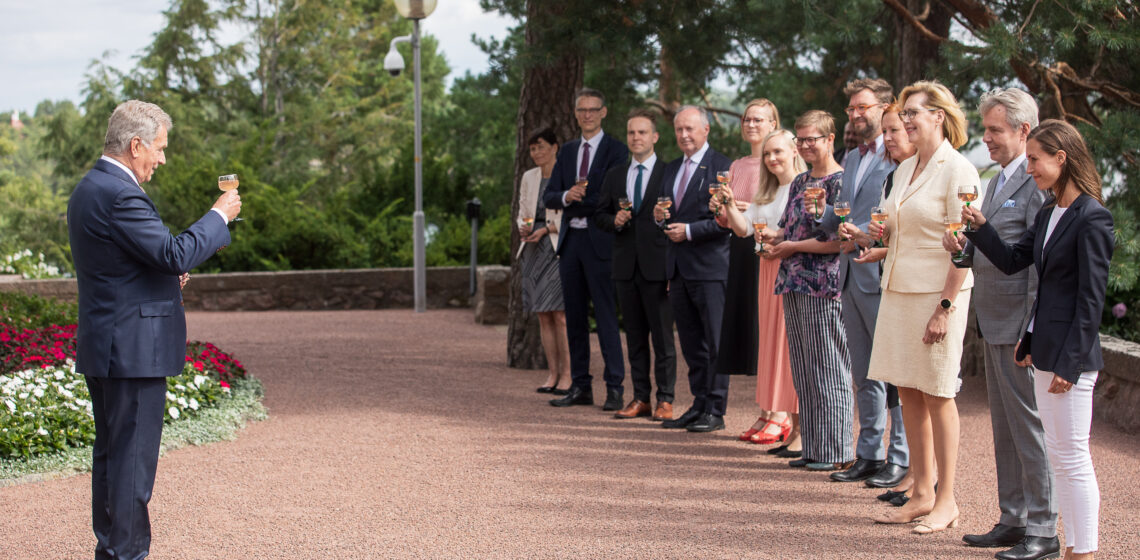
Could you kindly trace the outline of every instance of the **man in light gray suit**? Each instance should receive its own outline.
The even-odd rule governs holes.
[[[1060,548],[1056,534],[1057,513],[1053,492],[1053,481],[1045,450],[1041,421],[1037,411],[1032,371],[1015,364],[1014,350],[1025,319],[1031,309],[1038,279],[1032,266],[1008,277],[963,238],[947,234],[943,239],[946,250],[964,250],[966,256],[957,266],[973,268],[975,282],[973,298],[980,333],[984,339],[985,368],[997,468],[1000,516],[998,524],[988,533],[962,537],[970,547],[1013,547],[997,554],[996,558],[1010,560],[1056,558]],[[981,211],[1006,243],[1013,243],[1032,225],[1046,198],[1026,171],[1026,138],[1038,121],[1038,108],[1032,97],[1020,89],[1011,88],[983,94],[979,111],[983,117],[984,137],[992,160],[1001,166],[1000,173],[989,181]]]
[[[831,474],[830,479],[841,482],[868,481],[868,485],[889,488],[899,483],[908,471],[909,459],[900,406],[888,408],[886,383],[867,379],[870,357],[881,293],[879,265],[875,263],[855,263],[858,247],[851,241],[845,241],[841,250],[840,275],[842,314],[852,361],[851,373],[857,401],[860,430],[856,447],[856,461],[849,469]],[[850,203],[850,214],[845,218],[866,232],[873,206],[879,206],[884,180],[895,167],[884,149],[881,122],[884,109],[892,98],[892,87],[883,79],[858,79],[848,83],[843,91],[850,99],[846,110],[851,126],[861,139],[861,144],[846,155],[841,191],[836,201]],[[836,230],[841,222],[830,206],[821,220],[824,230]],[[888,416],[890,420],[890,448],[885,450],[884,439]]]

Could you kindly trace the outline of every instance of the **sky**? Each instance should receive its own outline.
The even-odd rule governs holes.
[[[111,66],[123,70],[135,67],[135,58],[165,23],[161,12],[169,6],[169,0],[0,0],[0,112],[15,110],[29,113],[44,99],[80,101],[84,76],[92,61],[106,56]],[[439,0],[436,11],[421,23],[422,31],[437,38],[452,70],[449,80],[462,76],[467,70],[477,75],[487,68],[487,57],[471,41],[472,33],[484,38],[505,36],[512,21],[496,13],[483,13],[477,0]]]

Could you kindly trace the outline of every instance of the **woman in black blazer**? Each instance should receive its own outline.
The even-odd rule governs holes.
[[[1018,365],[1035,367],[1035,395],[1044,430],[1066,542],[1065,560],[1091,558],[1097,549],[1099,504],[1100,498],[1088,444],[1092,412],[1093,387],[1103,363],[1099,339],[1099,329],[1114,241],[1112,214],[1103,206],[1100,180],[1086,146],[1078,131],[1067,122],[1049,119],[1030,132],[1027,148],[1028,172],[1035,178],[1038,188],[1052,190],[1053,200],[1038,213],[1034,224],[1014,245],[1005,244],[976,207],[965,207],[961,217],[979,227],[977,231],[965,234],[995,265],[1009,275],[1034,263],[1039,279],[1037,295],[1027,329],[1016,349]]]

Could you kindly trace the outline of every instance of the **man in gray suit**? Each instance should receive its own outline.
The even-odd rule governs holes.
[[[831,473],[830,479],[841,482],[867,481],[873,487],[892,487],[900,482],[908,470],[909,454],[904,431],[901,409],[898,405],[888,408],[886,383],[867,379],[868,369],[881,293],[878,263],[857,263],[853,261],[858,255],[854,242],[844,240],[840,260],[840,283],[842,290],[842,315],[852,362],[851,373],[856,395],[860,428],[856,449],[856,461],[848,470]],[[850,214],[845,218],[865,231],[870,221],[872,207],[880,204],[883,182],[895,166],[884,149],[881,122],[884,109],[892,98],[892,87],[883,79],[858,79],[848,83],[843,91],[850,99],[846,110],[851,126],[861,139],[861,144],[847,153],[842,180],[842,189],[836,200],[850,204]],[[839,227],[840,221],[830,206],[822,219],[822,228],[834,230]],[[890,416],[890,448],[886,450],[883,439]]]
[[[973,299],[979,330],[984,339],[985,368],[997,468],[1000,516],[998,524],[988,533],[962,537],[968,545],[980,547],[1013,547],[996,555],[998,559],[1015,560],[1055,558],[1059,550],[1056,528],[1057,513],[1053,492],[1053,482],[1043,441],[1043,431],[1035,400],[1032,371],[1015,363],[1014,353],[1024,318],[1029,314],[1038,279],[1032,266],[1011,276],[1005,275],[963,238],[947,234],[943,240],[947,251],[965,250],[966,258],[957,264],[961,267],[972,267],[975,280]],[[1038,124],[1038,108],[1032,97],[1019,88],[992,91],[982,96],[979,112],[983,117],[984,137],[992,160],[1001,166],[1000,173],[989,181],[981,210],[1006,243],[1015,242],[1032,224],[1046,197],[1027,173],[1025,152],[1028,133]]]

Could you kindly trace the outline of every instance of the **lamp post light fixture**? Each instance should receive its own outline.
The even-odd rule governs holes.
[[[398,37],[391,42],[390,49],[384,61],[385,69],[395,77],[403,68],[403,59],[396,50],[396,43],[410,41],[413,49],[414,99],[414,125],[415,129],[414,142],[415,208],[413,215],[414,283],[414,306],[417,313],[426,312],[426,267],[425,244],[425,219],[422,203],[422,113],[421,86],[420,39],[419,20],[427,17],[435,10],[437,0],[394,0],[395,7],[401,16],[413,20],[413,34],[409,37]]]

